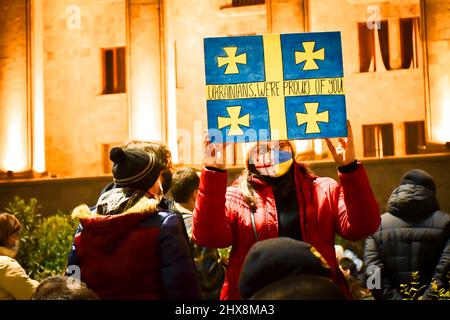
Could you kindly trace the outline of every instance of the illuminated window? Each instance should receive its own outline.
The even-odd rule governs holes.
[[[265,4],[265,0],[232,0],[232,5],[233,7],[244,6],[252,5]]]
[[[366,22],[358,23],[359,57],[360,59],[360,72],[365,72],[381,70],[391,70],[417,68],[419,67],[418,48],[420,42],[419,35],[419,17],[405,18],[385,20],[380,21],[380,29],[368,29]],[[379,48],[379,52],[377,55],[377,44]]]
[[[420,153],[420,149],[424,148],[425,144],[425,140],[424,121],[418,121],[414,122],[404,122],[405,128],[405,154],[416,154]]]
[[[375,50],[374,29],[368,29],[366,22],[362,23],[358,23],[358,30],[359,48],[360,68],[360,72],[375,71]]]
[[[374,125],[363,125],[364,156],[367,157],[379,157],[390,156],[394,155],[393,124],[376,124]]]
[[[119,47],[115,48],[102,49],[102,57],[103,79],[103,94],[124,93],[126,92],[126,80],[125,57],[125,47]]]

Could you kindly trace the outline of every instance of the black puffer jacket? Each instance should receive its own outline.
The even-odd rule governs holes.
[[[388,201],[388,212],[382,215],[382,222],[378,231],[366,240],[364,256],[365,263],[370,274],[370,266],[374,265],[379,267],[381,271],[381,289],[372,291],[376,299],[400,299],[404,298],[400,291],[400,284],[412,282],[411,273],[415,271],[419,271],[421,285],[425,286],[421,293],[424,298],[429,298],[432,291],[431,281],[436,281],[439,287],[448,288],[450,267],[450,214],[440,211],[437,199],[433,191],[422,186],[408,183],[401,185],[394,190]]]

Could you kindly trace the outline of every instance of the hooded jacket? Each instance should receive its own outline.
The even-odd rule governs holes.
[[[0,300],[27,300],[31,299],[33,293],[39,283],[28,276],[25,271],[14,258],[16,252],[4,246],[0,246]]]
[[[102,194],[96,206],[96,212],[91,212],[87,206],[83,205],[74,210],[73,217],[80,219],[81,229],[75,236],[73,249],[69,256],[68,266],[79,265],[81,274],[81,280],[102,299],[177,299],[200,299],[200,291],[196,278],[193,264],[181,219],[175,213],[161,212],[156,209],[158,204],[156,200],[148,197],[145,193],[131,189],[115,188]]]
[[[419,277],[420,286],[425,286],[420,293],[427,299],[433,290],[431,282],[435,281],[439,288],[448,288],[449,279],[445,279],[450,270],[450,215],[439,210],[439,205],[435,194],[432,189],[416,184],[412,181],[403,181],[406,183],[397,187],[392,193],[388,201],[388,212],[382,215],[382,221],[379,230],[366,240],[364,256],[366,267],[375,266],[381,270],[381,289],[373,289],[373,294],[376,299],[400,299],[404,298],[401,292],[401,284],[412,284],[411,272],[419,271]]]
[[[349,240],[358,240],[375,232],[380,224],[378,205],[372,191],[365,171],[362,164],[358,164],[356,169],[350,173],[339,173],[341,184],[330,178],[321,178],[308,173],[302,164],[294,162],[294,177],[299,211],[302,240],[314,246],[324,258],[330,267],[331,276],[345,292],[349,293],[344,277],[340,271],[336,259],[334,243],[336,233]],[[227,173],[204,168],[202,173],[193,221],[193,238],[199,245],[220,248],[232,246],[224,284],[221,293],[221,299],[241,299],[238,287],[239,276],[246,256],[252,245],[257,242],[252,226],[250,209],[238,187],[239,179],[227,188]],[[256,209],[254,216],[257,235],[259,240],[278,237],[278,226],[277,209],[272,189],[268,184],[257,178],[252,178],[251,183],[255,191]]]

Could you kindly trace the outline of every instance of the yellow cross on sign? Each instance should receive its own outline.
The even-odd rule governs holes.
[[[301,125],[307,122],[306,130],[306,134],[320,133],[320,128],[317,122],[324,122],[329,123],[329,115],[328,111],[317,113],[318,109],[319,103],[305,103],[306,114],[300,113],[296,113],[297,121],[297,125]]]
[[[304,61],[306,61],[306,62],[303,67],[303,70],[315,70],[320,68],[318,66],[314,59],[320,60],[324,60],[325,58],[325,52],[324,48],[322,48],[316,51],[314,51],[315,42],[313,41],[309,41],[311,42],[302,42],[303,47],[305,51],[304,52],[296,51],[295,54],[295,63],[298,64]]]
[[[222,117],[218,117],[218,129],[221,129],[227,126],[230,126],[230,129],[227,136],[236,135],[242,135],[243,131],[239,125],[242,125],[248,127],[250,126],[250,116],[249,114],[239,117],[241,110],[241,106],[231,106],[227,107],[227,111],[230,116],[229,118]]]
[[[224,51],[226,52],[227,56],[228,57],[217,57],[218,66],[219,68],[227,64],[226,71],[225,69],[225,74],[238,74],[239,72],[237,65],[237,63],[242,64],[246,64],[247,62],[247,58],[246,53],[241,54],[237,56],[236,55],[238,47],[224,47]]]

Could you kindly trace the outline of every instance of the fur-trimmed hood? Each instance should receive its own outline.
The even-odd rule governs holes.
[[[151,198],[146,194],[137,190],[121,188],[115,188],[102,194],[93,211],[85,204],[79,206],[74,209],[72,213],[72,218],[79,219],[84,234],[86,239],[100,250],[109,252],[112,251],[129,231],[141,223],[151,215],[157,213],[157,207],[160,202],[155,199]]]

